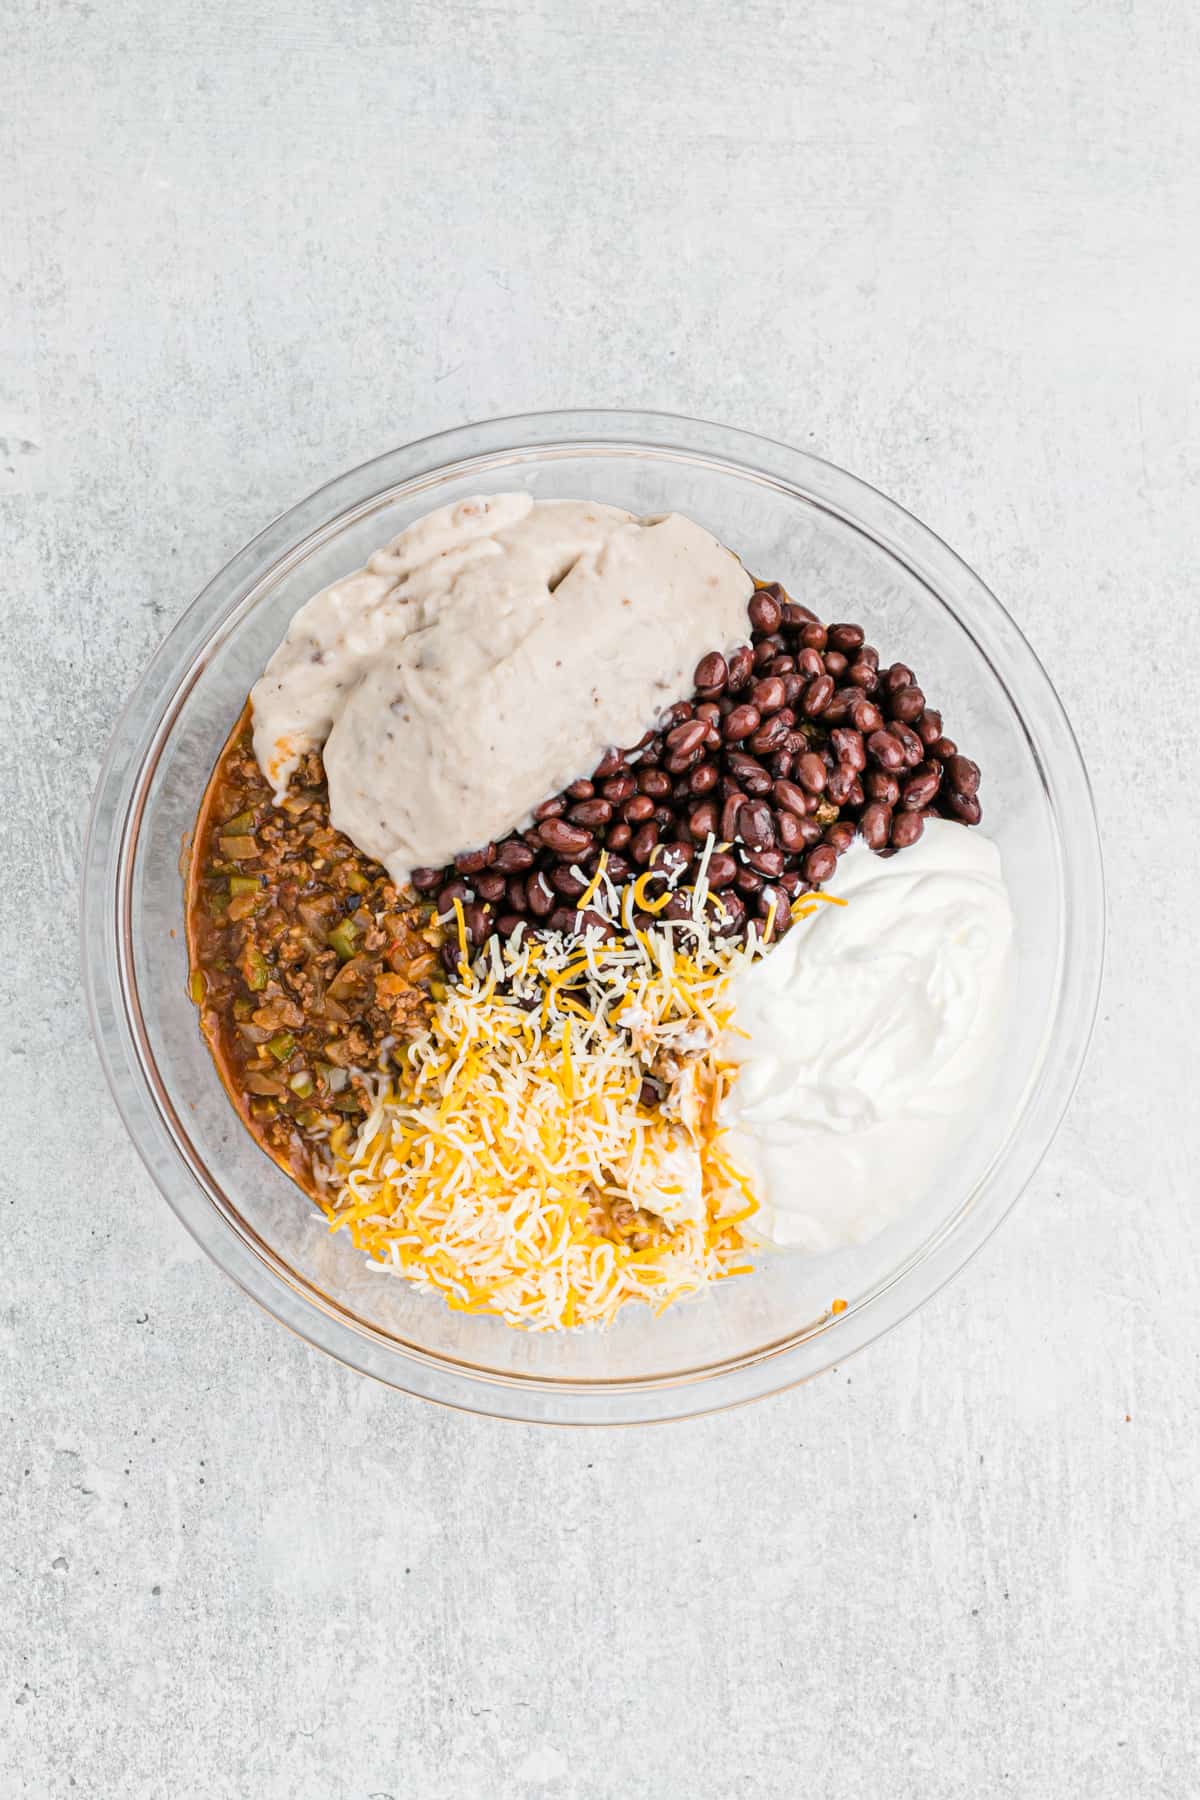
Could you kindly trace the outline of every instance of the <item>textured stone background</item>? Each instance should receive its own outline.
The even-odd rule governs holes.
[[[839,1794],[850,1800],[1195,1796],[1200,1618],[1196,1061],[1196,571],[1200,557],[1196,9],[1177,0],[840,2],[304,0],[267,8],[258,0],[0,0],[0,522],[6,758],[0,1016],[5,1062],[0,1481],[0,1793],[124,1800],[417,1800]],[[293,1341],[201,1260],[152,1189],[124,1136],[90,1050],[74,970],[74,888],[85,806],[111,720],[145,658],[193,591],[258,525],[331,473],[409,437],[484,414],[587,402],[659,405],[745,424],[817,449],[897,496],[954,544],[998,590],[1043,655],[1082,735],[1106,832],[1112,914],[1106,999],[1086,1078],[1053,1153],[999,1239],[919,1317],[836,1375],[748,1412],[654,1432],[558,1435],[445,1415],[365,1384]]]

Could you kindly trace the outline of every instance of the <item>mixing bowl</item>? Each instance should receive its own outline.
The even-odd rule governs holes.
[[[1048,1146],[1081,1067],[1096,1005],[1103,948],[1103,889],[1093,805],[1077,744],[1047,675],[1011,619],[981,581],[922,524],[862,482],[815,457],[746,433],[666,415],[582,411],[528,416],[465,427],[396,450],[336,479],[266,528],[190,604],[146,671],[114,733],[98,782],[85,853],[82,962],[94,1033],[109,1082],[135,1144],[170,1205],[218,1265],[285,1325],[350,1366],[412,1394],[495,1416],[561,1423],[620,1423],[674,1418],[754,1399],[817,1374],[899,1322],[968,1261],[1010,1208]],[[588,497],[648,514],[679,510],[705,524],[761,576],[778,579],[823,618],[859,620],[884,657],[913,665],[957,740],[984,769],[985,826],[1002,851],[1016,917],[1014,995],[991,1088],[954,1159],[908,1199],[903,1220],[869,1244],[818,1259],[764,1257],[760,1272],[656,1318],[628,1310],[608,1332],[524,1334],[491,1319],[460,1314],[370,1265],[252,1143],[222,1091],[188,998],[179,856],[216,755],[254,680],[300,603],[423,513],[452,501],[519,487],[542,497]]]

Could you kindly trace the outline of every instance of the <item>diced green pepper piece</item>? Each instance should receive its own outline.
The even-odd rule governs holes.
[[[224,823],[220,828],[222,835],[228,834],[235,835],[245,832],[253,831],[256,824],[254,810],[245,810]]]
[[[255,946],[251,946],[246,950],[245,963],[247,985],[254,991],[259,992],[266,988],[270,972],[265,957]]]
[[[260,890],[260,882],[256,876],[234,875],[229,879],[229,887],[230,897],[236,897],[249,894],[257,894]]]
[[[286,1062],[294,1052],[296,1040],[293,1034],[287,1031],[281,1031],[268,1039],[265,1047],[272,1056],[280,1063]]]
[[[219,841],[221,853],[226,857],[235,862],[253,859],[259,855],[259,847],[254,836],[247,834],[222,835]]]
[[[334,948],[340,960],[344,962],[354,956],[357,936],[357,930],[352,920],[344,919],[329,933],[327,941],[330,947]]]
[[[370,882],[360,869],[354,868],[347,872],[346,883],[351,890],[359,894],[363,894],[369,891]]]
[[[288,1085],[295,1094],[302,1099],[307,1099],[313,1094],[315,1087],[313,1077],[308,1070],[300,1070],[289,1079]]]

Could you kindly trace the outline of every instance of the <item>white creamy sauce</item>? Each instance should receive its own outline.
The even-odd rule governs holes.
[[[280,800],[303,752],[323,746],[332,823],[402,884],[414,867],[440,865],[525,823],[537,803],[590,772],[609,745],[633,745],[671,702],[691,692],[694,664],[709,650],[729,651],[749,636],[746,607],[754,585],[736,558],[703,528],[679,514],[641,520],[617,508],[576,501],[540,501],[518,492],[446,507],[413,524],[359,570],[314,596],[299,612],[252,693],[255,755]]]
[[[849,903],[824,906],[736,979],[734,1024],[749,1037],[727,1036],[726,1049],[741,1068],[722,1115],[731,1127],[728,1149],[752,1179],[761,1207],[749,1228],[766,1241],[816,1254],[870,1239],[915,1201],[975,1112],[990,1074],[1004,1016],[1012,917],[998,850],[978,829],[928,821],[920,842],[884,860],[859,841],[843,858],[829,890]]]

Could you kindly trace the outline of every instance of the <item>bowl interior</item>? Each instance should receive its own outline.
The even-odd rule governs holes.
[[[948,556],[935,581],[903,544],[906,516],[891,508],[892,533],[869,530],[860,516],[753,466],[673,445],[583,442],[491,451],[394,483],[346,508],[231,591],[205,624],[172,692],[160,695],[160,728],[128,776],[130,808],[123,837],[119,902],[123,984],[157,1132],[174,1149],[170,1190],[186,1180],[214,1211],[208,1247],[258,1260],[300,1324],[316,1310],[374,1343],[376,1355],[435,1361],[503,1383],[649,1385],[674,1382],[770,1356],[831,1326],[828,1304],[843,1297],[852,1316],[910,1274],[947,1235],[959,1232],[1019,1131],[1038,1081],[1060,1001],[1067,926],[1067,893],[1059,828],[1038,745],[1005,682],[969,573]],[[187,993],[179,860],[207,775],[251,684],[302,601],[435,505],[522,486],[542,497],[589,497],[645,513],[688,512],[735,550],[753,573],[780,580],[823,618],[859,620],[884,659],[910,662],[953,735],[984,769],[985,828],[1001,847],[1016,916],[1015,991],[991,1091],[933,1183],[906,1193],[904,1219],[871,1244],[823,1258],[763,1256],[758,1273],[656,1319],[627,1312],[607,1334],[524,1335],[488,1319],[452,1314],[436,1299],[373,1269],[254,1146],[229,1107],[199,1034]]]

